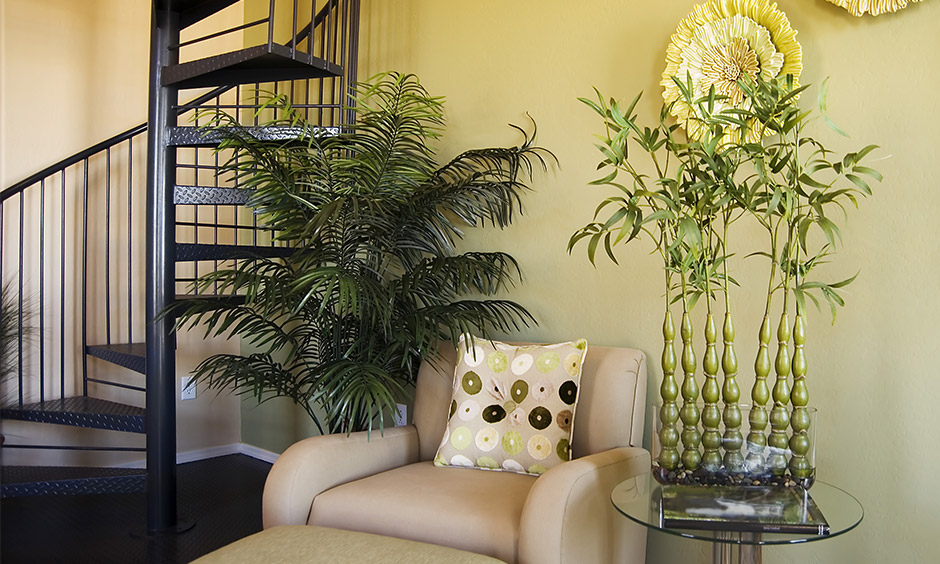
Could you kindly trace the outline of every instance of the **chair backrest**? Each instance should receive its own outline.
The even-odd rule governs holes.
[[[622,446],[641,446],[644,428],[647,378],[645,353],[634,349],[589,345],[582,373],[578,402],[575,414],[572,450],[575,458]],[[421,460],[432,460],[443,437],[452,396],[456,354],[452,346],[446,346],[442,352],[442,359],[433,363],[425,361],[419,369],[414,406],[414,422],[417,427]]]

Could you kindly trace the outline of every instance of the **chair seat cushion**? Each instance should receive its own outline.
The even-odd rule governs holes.
[[[522,508],[537,477],[515,473],[435,467],[431,461],[425,461],[397,468],[327,490],[315,497],[308,524],[313,525],[365,532],[436,544],[487,555],[510,562],[517,561],[517,546]]]

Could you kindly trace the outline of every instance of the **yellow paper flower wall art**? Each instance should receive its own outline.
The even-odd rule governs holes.
[[[766,80],[793,75],[795,88],[802,70],[802,50],[786,16],[775,3],[764,0],[712,0],[695,6],[679,24],[670,41],[667,51],[666,64],[661,83],[664,88],[663,96],[667,104],[672,104],[671,113],[685,127],[690,137],[700,138],[705,127],[694,119],[693,108],[683,99],[673,77],[685,83],[691,77],[692,98],[705,97],[713,86],[716,94],[727,98],[718,104],[717,110],[729,107],[740,107],[747,103],[738,83],[739,79],[761,77]],[[761,136],[759,128],[751,127],[746,135],[749,141],[759,140]],[[739,135],[737,131],[726,131],[726,139]]]
[[[916,3],[922,0],[828,0],[829,2],[845,9],[855,16],[860,17],[866,13],[876,16],[889,12],[894,12],[907,7],[909,3]]]

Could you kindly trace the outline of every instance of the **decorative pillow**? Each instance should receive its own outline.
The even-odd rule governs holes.
[[[550,345],[518,346],[462,335],[459,340],[458,352],[448,424],[434,462],[438,466],[465,466],[538,475],[570,458],[570,443],[582,366],[587,347],[586,340]]]

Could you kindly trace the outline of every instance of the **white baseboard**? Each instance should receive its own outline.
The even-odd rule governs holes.
[[[236,444],[238,448],[238,452],[247,456],[273,464],[279,456],[279,454],[249,444],[241,443]]]
[[[250,457],[267,462],[272,463],[277,459],[279,455],[273,452],[251,445],[243,443],[234,443],[231,444],[177,453],[176,459],[176,463],[180,464],[235,454],[243,454]],[[146,460],[141,460],[115,466],[119,468],[146,468]]]

